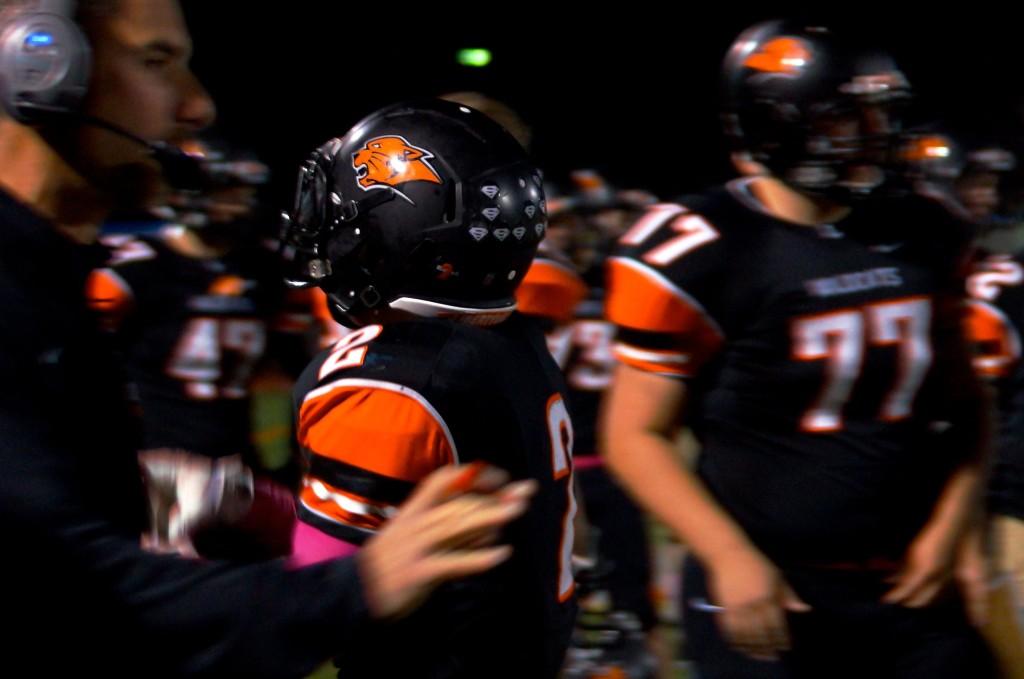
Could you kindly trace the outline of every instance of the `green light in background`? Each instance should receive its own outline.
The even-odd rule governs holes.
[[[456,57],[459,64],[464,66],[473,67],[485,67],[490,64],[492,57],[490,50],[481,48],[471,48],[467,49],[462,49],[458,51]]]

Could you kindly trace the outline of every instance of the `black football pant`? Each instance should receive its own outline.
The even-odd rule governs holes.
[[[719,631],[708,593],[703,568],[691,557],[684,566],[682,595],[686,654],[695,664],[699,679],[917,679],[989,679],[995,676],[991,658],[979,634],[968,622],[959,599],[951,593],[929,608],[915,609],[880,603],[880,599],[890,587],[876,573],[786,570],[786,579],[813,612],[788,614],[792,648],[779,662],[760,662],[731,649]]]

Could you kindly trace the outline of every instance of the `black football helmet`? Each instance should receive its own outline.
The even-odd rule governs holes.
[[[899,147],[898,157],[903,173],[913,182],[921,181],[941,185],[950,185],[958,179],[963,172],[966,162],[963,148],[952,135],[942,131],[927,129],[909,131],[902,136]]]
[[[1006,204],[1007,180],[1016,167],[1015,154],[997,143],[982,143],[963,133],[955,134],[932,127],[909,131],[903,135],[899,153],[902,174],[914,191],[939,200],[959,218],[983,228],[996,228],[1013,221]]]
[[[562,193],[549,187],[549,243],[570,259],[578,272],[592,288],[604,288],[604,262],[613,250],[618,240],[649,206],[657,202],[657,198],[649,192],[638,189],[622,190],[609,182],[594,169],[579,169],[569,172],[568,192]]]
[[[843,200],[870,193],[885,180],[886,165],[891,159],[898,123],[894,104],[909,98],[909,85],[889,55],[865,49],[827,30],[786,21],[770,21],[754,25],[739,36],[729,50],[723,65],[723,123],[737,150],[746,153],[780,179],[799,190]]]
[[[294,207],[284,226],[283,248],[292,269],[286,282],[295,287],[320,286],[327,294],[332,314],[346,326],[370,322],[375,311],[391,309],[422,316],[455,317],[482,324],[500,321],[515,309],[514,291],[527,271],[546,229],[546,208],[541,175],[519,144],[492,119],[466,106],[438,99],[393,105],[373,113],[355,125],[344,137],[332,139],[313,153],[300,170]]]

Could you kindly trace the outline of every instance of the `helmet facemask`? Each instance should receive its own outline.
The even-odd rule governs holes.
[[[724,64],[726,107],[722,118],[738,152],[744,152],[778,178],[798,191],[846,204],[869,195],[885,182],[894,153],[903,103],[909,98],[909,86],[901,73],[885,54],[857,50],[825,29],[769,21],[747,30],[734,44]]]

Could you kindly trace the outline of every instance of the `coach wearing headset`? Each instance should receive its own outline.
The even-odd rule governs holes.
[[[103,252],[95,243],[99,225],[113,208],[146,204],[160,197],[165,177],[180,179],[185,162],[166,147],[204,127],[215,116],[213,103],[188,67],[191,44],[177,0],[94,0],[81,3],[0,1],[0,302],[0,582],[5,622],[2,667],[14,677],[62,664],[74,672],[114,677],[145,671],[148,676],[300,677],[343,646],[357,628],[410,611],[440,581],[490,568],[508,555],[506,547],[480,547],[480,537],[522,513],[531,489],[527,486],[505,486],[501,474],[491,469],[471,480],[457,467],[442,470],[427,480],[383,532],[355,558],[289,571],[277,562],[244,565],[194,561],[146,553],[138,547],[145,515],[130,414],[124,400],[118,367],[85,306],[82,287],[88,270],[102,262]]]

